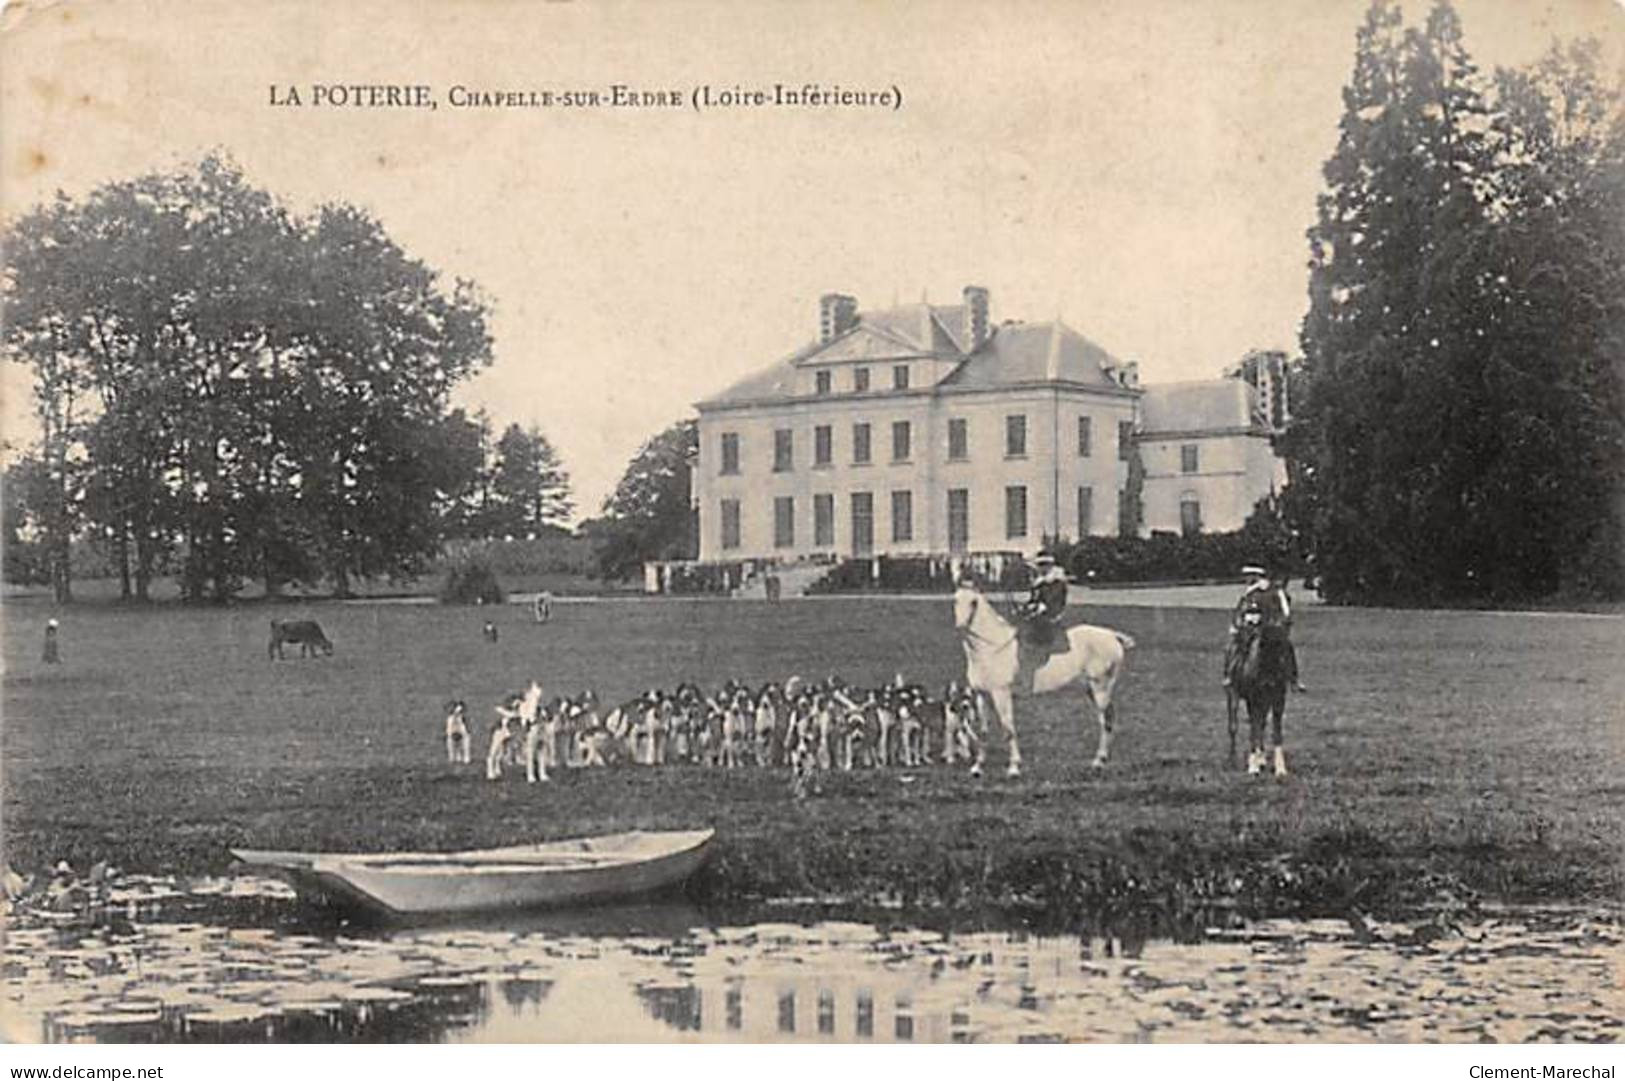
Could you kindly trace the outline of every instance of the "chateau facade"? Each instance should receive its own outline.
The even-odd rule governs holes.
[[[1130,459],[1138,455],[1143,468],[1141,532],[1238,529],[1258,499],[1279,486],[1285,474],[1269,445],[1271,426],[1285,421],[1284,356],[1254,353],[1223,380],[1141,387],[1136,364],[1121,362],[1062,322],[993,324],[988,290],[971,285],[958,306],[912,305],[861,313],[854,298],[838,293],[821,298],[817,339],[793,354],[698,404],[700,451],[692,489],[698,508],[700,561],[1015,551],[1032,553],[1046,537],[1117,534],[1130,481]]]

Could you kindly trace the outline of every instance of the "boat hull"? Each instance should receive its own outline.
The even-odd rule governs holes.
[[[395,915],[415,915],[558,907],[647,895],[676,886],[697,871],[708,856],[712,830],[682,833],[632,833],[546,844],[456,853],[402,853],[373,855],[232,850],[239,860],[277,873],[303,894]]]

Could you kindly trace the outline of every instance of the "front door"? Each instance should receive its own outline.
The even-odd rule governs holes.
[[[851,493],[852,552],[855,557],[868,557],[873,552],[873,520],[874,514],[872,493],[864,492]]]

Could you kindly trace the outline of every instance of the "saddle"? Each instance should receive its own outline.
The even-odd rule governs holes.
[[[1046,619],[1032,619],[1023,624],[1018,635],[1020,653],[1019,664],[1022,671],[1035,671],[1053,656],[1070,651],[1071,645],[1064,624]]]

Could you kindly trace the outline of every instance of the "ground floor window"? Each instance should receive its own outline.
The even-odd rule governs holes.
[[[948,539],[950,551],[954,553],[962,553],[968,550],[970,533],[968,489],[958,488],[948,490],[947,496],[948,518]]]
[[[1025,486],[1009,486],[1005,488],[1006,496],[1006,539],[1018,539],[1027,537],[1027,490]]]
[[[892,508],[892,542],[907,542],[913,540],[912,517],[912,491],[894,491],[891,496]]]
[[[829,494],[814,495],[814,545],[822,547],[834,545],[834,517],[833,496]]]
[[[857,556],[867,556],[872,552],[873,546],[874,509],[872,492],[853,492],[850,497],[850,515],[853,554]]]
[[[720,505],[721,531],[721,546],[725,549],[735,549],[741,547],[740,505],[738,500],[724,498]]]
[[[774,545],[780,549],[794,546],[794,497],[776,497],[774,503]]]
[[[1079,539],[1091,536],[1093,531],[1092,512],[1093,494],[1092,487],[1082,486],[1077,489],[1077,534]]]

